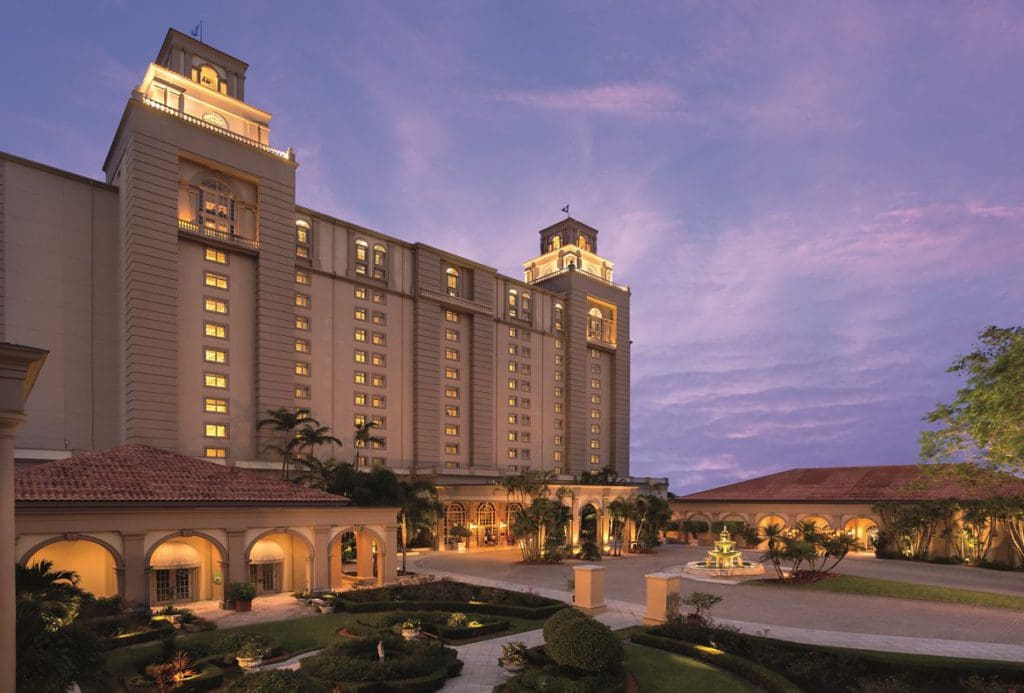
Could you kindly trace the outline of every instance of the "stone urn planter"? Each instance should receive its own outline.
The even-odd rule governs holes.
[[[321,614],[329,614],[334,612],[335,608],[334,604],[330,602],[324,602],[320,604],[319,603],[318,608]]]
[[[421,630],[421,624],[417,621],[407,621],[401,624],[401,634],[404,639],[411,640],[419,637]]]
[[[250,671],[259,667],[262,662],[262,657],[237,657],[236,659],[240,668],[246,671]]]
[[[258,642],[247,642],[238,649],[235,654],[236,660],[240,668],[247,672],[252,671],[259,667],[262,662],[263,658],[270,654],[270,649]]]
[[[502,654],[498,660],[499,665],[506,671],[510,673],[515,673],[524,669],[527,663],[527,649],[524,643],[520,641],[514,641],[502,645]]]

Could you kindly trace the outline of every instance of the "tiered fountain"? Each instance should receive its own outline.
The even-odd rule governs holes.
[[[736,542],[732,540],[728,529],[723,528],[718,540],[714,542],[714,549],[707,552],[707,558],[703,561],[695,561],[689,562],[684,566],[683,571],[692,575],[706,577],[729,577],[762,575],[765,569],[762,565],[743,560],[742,552],[735,549]]]

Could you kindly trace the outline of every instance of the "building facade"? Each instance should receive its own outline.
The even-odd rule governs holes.
[[[19,436],[18,460],[40,461],[123,444],[142,444],[243,468],[276,469],[281,464],[265,451],[278,435],[256,423],[277,408],[307,410],[345,442],[344,448],[322,452],[364,466],[381,465],[400,473],[436,473],[448,484],[469,484],[530,468],[550,470],[565,478],[611,465],[622,478],[629,475],[629,289],[613,282],[613,263],[598,254],[598,231],[570,217],[541,231],[539,255],[525,263],[523,279],[506,276],[486,264],[355,225],[296,204],[296,154],[269,145],[270,115],[245,101],[246,63],[172,29],[127,104],[103,166],[107,181],[91,180],[8,155],[0,156],[0,339],[41,346],[51,352]],[[373,420],[378,441],[365,448],[353,447],[354,427]]]

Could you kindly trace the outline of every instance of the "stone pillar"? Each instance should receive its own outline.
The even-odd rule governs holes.
[[[123,536],[124,546],[124,597],[126,602],[148,605],[150,601],[149,596],[149,581],[150,571],[145,559],[145,534],[129,534]]]
[[[361,527],[357,527],[355,531],[356,539],[356,550],[357,578],[373,578],[373,560],[372,545],[373,541],[370,535]]]
[[[311,581],[310,588],[315,591],[327,591],[331,589],[330,570],[330,526],[314,526],[313,531],[313,547]]]
[[[392,584],[397,582],[397,574],[399,557],[397,553],[397,548],[393,542],[397,536],[397,526],[385,526],[384,531],[385,545],[378,548],[378,577],[377,584],[380,585]],[[391,543],[387,540],[391,537]]]
[[[644,625],[655,625],[666,622],[668,618],[668,608],[669,598],[673,595],[679,596],[681,577],[679,573],[655,573],[646,575],[646,610],[643,621]]]
[[[576,497],[572,497],[571,504],[570,537],[570,545],[574,547],[580,545],[579,536],[580,528],[582,520],[578,500]]]
[[[575,599],[575,607],[589,614],[601,613],[607,609],[604,596],[605,586],[605,568],[600,566],[587,564],[574,567]]]
[[[245,539],[246,531],[227,531],[227,563],[225,567],[225,585],[235,582],[248,582],[249,578],[245,558],[246,543]]]
[[[0,668],[0,690],[15,691],[16,629],[16,614],[14,568],[16,562],[15,547],[16,528],[15,523],[14,462],[15,432],[25,418],[25,404],[48,352],[44,350],[2,343],[0,347],[0,567]]]

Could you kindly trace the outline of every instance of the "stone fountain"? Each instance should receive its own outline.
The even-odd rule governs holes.
[[[764,574],[764,568],[761,564],[744,561],[742,552],[734,548],[736,543],[732,538],[727,528],[723,528],[718,540],[714,542],[714,549],[708,551],[705,561],[693,561],[686,564],[683,568],[683,572],[696,576],[709,577],[723,577],[754,576]]]

